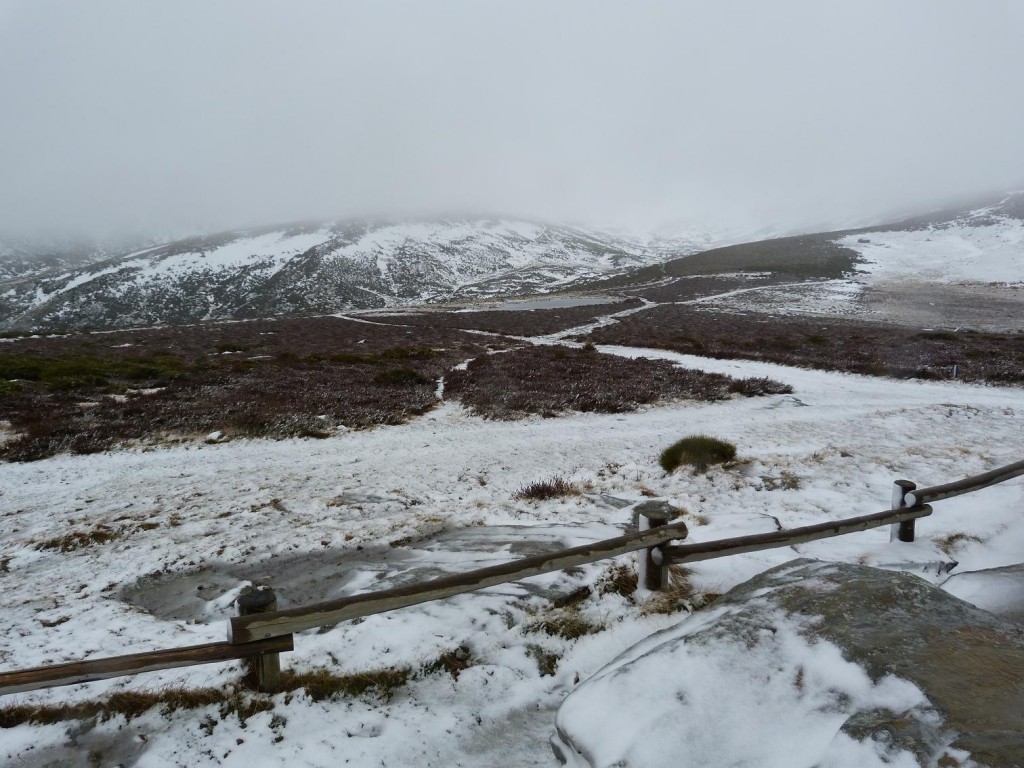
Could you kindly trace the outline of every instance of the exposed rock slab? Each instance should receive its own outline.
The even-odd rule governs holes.
[[[1024,630],[908,574],[803,559],[777,567],[733,589],[710,608],[634,646],[568,696],[556,718],[555,752],[571,765],[632,767],[753,765],[793,768],[827,765],[983,765],[999,768],[1024,767]]]

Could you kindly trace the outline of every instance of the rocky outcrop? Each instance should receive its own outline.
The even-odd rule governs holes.
[[[637,644],[570,694],[558,713],[553,747],[563,761],[575,766],[778,766],[858,765],[985,766],[1009,768],[1024,767],[1024,630],[910,575],[853,565],[797,560],[769,571],[733,589],[709,608]]]

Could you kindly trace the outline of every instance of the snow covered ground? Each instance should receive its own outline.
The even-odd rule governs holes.
[[[1006,217],[994,217],[986,224],[969,223],[917,230],[872,232],[846,236],[836,242],[857,252],[865,259],[861,267],[867,272],[869,282],[904,279],[933,282],[991,282],[1012,285],[1024,282],[1024,220]]]
[[[234,598],[244,584],[264,578],[278,588],[283,606],[376,589],[443,572],[457,572],[523,555],[532,540],[573,545],[619,534],[630,513],[622,505],[656,496],[684,508],[694,542],[881,511],[888,505],[892,480],[908,477],[924,486],[978,473],[1023,457],[1024,391],[1013,389],[877,379],[740,361],[718,361],[639,349],[602,348],[618,354],[652,356],[739,376],[769,376],[793,384],[794,395],[656,407],[626,415],[583,415],[509,423],[482,421],[449,402],[408,425],[339,434],[327,440],[246,441],[54,458],[34,463],[0,465],[0,567],[5,619],[0,629],[0,665],[4,669],[222,640]],[[578,610],[603,630],[571,641],[531,630],[531,621],[550,609],[548,596],[595,584],[610,564],[604,563],[297,635],[295,652],[282,656],[286,668],[344,673],[405,666],[415,669],[463,645],[474,663],[455,679],[444,673],[418,674],[387,703],[374,695],[313,703],[304,694],[276,696],[274,710],[248,718],[220,717],[217,707],[80,723],[17,727],[0,731],[0,755],[12,766],[77,765],[98,754],[101,765],[554,766],[548,743],[557,706],[575,685],[646,635],[678,622],[682,615],[645,614],[644,607],[614,593],[585,601]],[[920,521],[915,544],[890,543],[888,529],[697,564],[693,578],[698,591],[721,593],[762,570],[799,556],[913,569],[938,584],[947,578],[938,564],[958,560],[954,574],[1024,561],[1024,484],[1019,480],[937,504],[935,515]],[[0,703],[80,701],[122,691],[174,685],[223,686],[237,678],[237,668],[225,663],[13,696]],[[735,442],[741,462],[733,468],[665,476],[656,459],[666,445],[693,433],[707,433]],[[585,488],[585,496],[546,502],[513,501],[518,487],[559,474]],[[39,544],[103,525],[114,539],[62,552]],[[863,748],[851,742],[847,764],[872,765]],[[542,675],[539,657],[559,659],[554,674]],[[790,739],[799,740],[808,724],[794,717]]]

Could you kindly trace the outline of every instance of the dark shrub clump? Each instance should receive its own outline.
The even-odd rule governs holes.
[[[561,477],[556,477],[546,480],[536,481],[521,488],[512,495],[514,500],[546,500],[568,496],[575,496],[580,494],[579,487]]]
[[[705,435],[698,435],[685,438],[675,443],[663,451],[660,457],[660,464],[666,472],[671,472],[683,464],[692,465],[698,470],[706,469],[709,465],[726,463],[734,459],[736,454],[736,447],[731,443]]]
[[[665,360],[630,359],[593,351],[537,346],[476,358],[463,370],[453,371],[446,376],[446,396],[459,400],[474,413],[489,418],[511,420],[535,414],[551,417],[567,411],[613,413],[632,411],[643,405],[672,400],[697,400],[711,402],[728,399],[733,379],[724,375],[683,368]],[[773,381],[778,389],[786,386]]]
[[[793,390],[792,386],[783,383],[766,377],[752,377],[734,380],[729,386],[729,392],[743,395],[747,397],[752,397],[779,394],[791,394]]]

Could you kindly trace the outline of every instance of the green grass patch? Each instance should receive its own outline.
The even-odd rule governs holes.
[[[0,355],[0,380],[16,380],[30,382],[51,390],[70,390],[88,387],[108,387],[115,382],[163,382],[183,376],[188,370],[188,365],[181,359],[168,354],[157,354],[144,356],[119,358],[88,355],[70,355],[56,358],[14,353]]]

